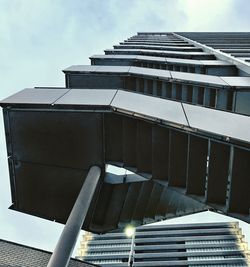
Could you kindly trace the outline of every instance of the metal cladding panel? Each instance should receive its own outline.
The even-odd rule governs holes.
[[[220,60],[201,60],[201,62],[204,66],[205,65],[217,66],[215,65],[220,66],[226,66],[224,65],[229,66],[234,66],[234,65],[226,61]]]
[[[188,136],[184,133],[171,130],[170,133],[170,153],[169,174],[169,185],[174,186],[182,187],[186,187],[187,168],[188,146]]]
[[[77,74],[78,73],[70,73],[66,75],[66,81],[67,87],[72,88],[77,88],[81,89],[85,88],[90,89],[100,89],[98,88],[105,89],[112,89],[123,88],[124,84],[123,83],[123,77],[120,75],[109,73],[110,74],[102,73],[103,74],[98,73],[94,73],[94,72],[90,74],[86,72],[84,73],[85,72]]]
[[[211,53],[201,52],[191,52],[173,51],[166,51],[158,50],[136,49],[108,49],[104,51],[107,52],[112,53],[121,52],[125,52],[129,53],[134,52],[141,52],[163,54],[183,55],[183,56],[187,55],[188,56],[209,56],[213,55]]]
[[[137,55],[137,59],[136,57],[137,60],[154,61],[161,62],[166,62],[166,58],[164,57],[149,56],[143,55]]]
[[[246,214],[250,214],[250,197],[249,193],[250,183],[250,151],[245,150],[237,148],[234,148],[233,170],[232,170],[231,193],[229,197],[229,210],[232,212],[236,212]]]
[[[180,124],[189,126],[182,108],[181,103],[176,102],[168,100],[144,95],[140,94],[122,91],[119,90],[111,104],[112,107],[119,109],[126,110],[132,113],[140,114],[146,116],[166,121]]]
[[[213,203],[212,202],[220,204],[226,204],[226,199],[227,187],[229,168],[230,146],[225,145],[221,143],[213,142],[211,142],[209,161],[208,179],[207,186],[207,202]]]
[[[128,49],[132,48],[138,49],[136,48],[143,49],[149,49],[154,50],[152,49],[161,50],[167,50],[165,51],[172,50],[182,50],[180,51],[188,50],[186,51],[192,50],[198,52],[202,51],[200,50],[202,49],[191,46],[182,47],[178,46],[170,46],[154,45],[140,44],[136,44],[126,43],[128,44],[124,44],[116,45],[113,47],[116,49]]]
[[[129,71],[130,67],[128,66],[100,66],[100,68],[97,68],[99,69],[95,71],[99,73],[101,73],[105,72],[120,73],[127,73]]]
[[[236,92],[236,96],[235,111],[239,113],[244,114],[250,115],[250,87],[249,90],[243,91],[238,91]]]
[[[99,226],[103,226],[103,225],[105,221],[105,217],[108,206],[112,193],[113,189],[113,185],[105,183],[103,183],[99,193],[99,199],[101,199],[101,201],[98,201],[96,205],[92,220],[92,224]]]
[[[236,87],[246,87],[250,88],[250,77],[221,77],[225,82],[231,86]]]
[[[105,135],[105,160],[108,161],[122,162],[123,160],[123,146],[122,142],[123,134],[123,121],[121,116],[114,114],[108,113],[104,115],[105,121],[104,119]]]
[[[167,78],[171,78],[170,71],[157,69],[148,68],[134,67],[130,67],[129,73],[136,74],[134,75],[139,75],[154,76],[156,78],[162,78],[166,79]]]
[[[88,170],[66,168],[62,167],[45,165],[41,164],[16,161],[14,162],[15,170],[15,192],[17,200],[14,204],[13,209],[33,215],[63,223],[65,223],[68,217],[80,190],[88,171]]]
[[[153,127],[152,136],[152,174],[154,179],[164,180],[168,180],[169,160],[169,129],[157,126]]]
[[[53,103],[59,98],[69,91],[69,89],[39,89],[29,88],[20,91],[17,93],[1,101],[0,100],[0,105],[11,104],[46,104],[48,105]]]
[[[81,90],[77,89],[71,89],[71,90],[57,101],[56,100],[55,105],[103,105],[107,105],[108,106],[111,102],[117,91],[118,90],[106,89],[99,90],[91,89],[85,89]]]
[[[184,65],[182,64],[198,65],[202,65],[202,61],[200,60],[190,59],[174,58],[169,58],[167,57],[165,58],[168,63],[173,63],[180,64]]]
[[[102,141],[103,135],[102,118],[101,114],[95,113],[66,112],[64,111],[59,112],[25,111],[12,110],[8,112],[10,124],[10,133],[12,144],[12,151],[8,151],[10,156],[17,161],[29,162],[49,165],[52,166],[59,166],[71,168],[87,169],[93,164],[102,165],[103,161],[102,151],[103,151]]]
[[[63,72],[90,72],[97,70],[99,67],[100,69],[100,66],[90,65],[73,65],[63,70]]]
[[[152,128],[150,124],[142,121],[138,121],[137,124],[137,130],[136,151],[136,166],[138,170],[138,172],[142,172],[151,173],[152,171]]]
[[[97,55],[93,55],[88,58],[93,59],[100,59],[105,58],[110,59],[114,57],[114,55],[103,55],[95,54]]]
[[[127,60],[125,59],[131,60],[135,59],[139,56],[137,55],[94,55],[89,58],[91,59],[123,59]]]
[[[191,194],[204,195],[205,193],[206,168],[207,162],[207,157],[208,143],[207,139],[203,139],[195,136],[190,135],[189,142],[189,149],[188,164],[187,185],[187,193]]]
[[[123,161],[125,166],[129,166],[133,167],[136,166],[136,150],[137,144],[136,146],[137,140],[136,141],[137,131],[137,124],[136,120],[130,118],[124,117],[123,120],[123,141],[122,139],[123,147]]]
[[[194,83],[194,82],[207,84],[212,85],[227,86],[229,85],[220,78],[221,77],[216,76],[200,74],[190,73],[174,71],[171,71],[171,75],[173,79],[186,81]]]
[[[191,127],[214,134],[222,135],[223,136],[228,137],[247,142],[250,142],[250,133],[249,129],[250,121],[250,117],[242,115],[212,109],[191,105],[187,104],[183,104],[184,109],[187,116],[187,119]]]

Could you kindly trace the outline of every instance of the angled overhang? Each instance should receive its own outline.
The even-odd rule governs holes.
[[[188,214],[211,208],[249,221],[249,208],[250,198],[248,192],[249,179],[247,177],[249,172],[250,144],[250,117],[206,108],[121,90],[69,89],[38,88],[24,90],[0,102],[3,108],[13,204],[12,208],[19,211],[64,223],[66,220],[83,182],[89,168],[94,165],[101,166],[103,179],[99,185],[82,229],[98,232],[103,232],[121,227],[130,222],[137,224]],[[114,182],[115,177],[105,179],[105,166],[108,162],[133,171],[146,179],[140,181],[117,178],[118,183]],[[225,174],[220,171],[218,159],[226,166]],[[220,179],[217,189],[212,188],[218,178]],[[217,146],[225,148],[219,151]],[[206,173],[209,169],[209,175],[206,179]]]

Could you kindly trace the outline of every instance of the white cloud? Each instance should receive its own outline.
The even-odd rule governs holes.
[[[89,58],[92,54],[103,53],[104,48],[109,48],[139,31],[174,31],[197,30],[201,31],[224,30],[240,30],[249,29],[249,12],[242,12],[249,9],[248,0],[140,0],[123,1],[115,0],[77,0],[73,1],[65,0],[17,0],[1,1],[0,15],[0,99],[26,87],[41,86],[64,86],[64,77],[60,70],[72,64],[89,64]],[[3,129],[0,135],[1,184],[0,205],[0,237],[46,249],[52,249],[58,237],[62,227],[57,224],[12,211],[7,209],[10,204],[10,196],[6,154]]]

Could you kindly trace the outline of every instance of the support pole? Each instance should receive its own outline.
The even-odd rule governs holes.
[[[85,219],[90,205],[101,174],[101,169],[96,166],[92,166],[89,171],[79,194],[64,228],[54,251],[48,263],[47,267],[67,267],[80,231]]]

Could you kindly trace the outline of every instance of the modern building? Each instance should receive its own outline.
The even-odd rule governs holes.
[[[83,237],[79,251],[79,255],[77,258],[106,267],[135,266],[197,266],[201,267],[238,266],[250,266],[250,255],[239,225],[235,222],[231,223],[213,223],[191,224],[174,224],[150,225],[137,227],[134,234],[130,237],[126,236],[125,231],[114,232],[101,235],[86,233]]]
[[[95,55],[91,57],[91,65],[72,66],[64,70],[66,83],[64,88],[41,87],[25,89],[0,102],[3,107],[12,199],[12,209],[62,223],[66,222],[76,201],[78,209],[72,218],[80,217],[77,228],[97,233],[104,233],[122,228],[129,223],[137,225],[211,209],[250,222],[250,178],[250,64],[249,59],[250,33],[147,33],[139,33],[111,49],[105,50],[105,55]],[[107,164],[123,167],[133,173],[125,176],[106,171]],[[74,237],[70,242],[62,237],[64,244],[73,244]]]

